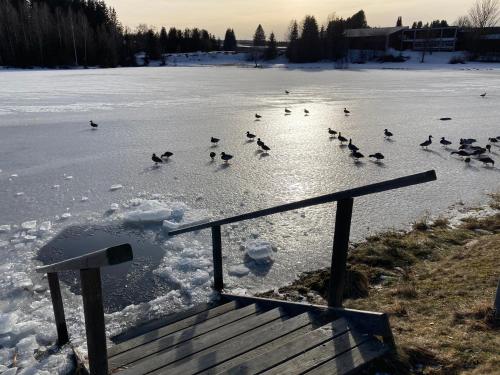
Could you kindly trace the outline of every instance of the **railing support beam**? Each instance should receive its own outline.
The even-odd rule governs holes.
[[[100,270],[99,268],[81,269],[80,271],[82,292],[86,331],[88,351],[88,355],[90,375],[108,375],[107,351],[104,314]]]
[[[48,273],[47,275],[53,308],[58,338],[57,345],[62,346],[69,342],[68,332],[65,317],[64,308],[61,293],[58,275],[57,273]]]
[[[220,292],[223,288],[223,280],[222,257],[222,252],[221,229],[221,225],[216,225],[211,228],[212,232],[213,261],[214,269],[214,289]]]
[[[354,198],[348,198],[338,201],[337,206],[332,257],[329,288],[328,299],[328,303],[329,307],[342,307],[346,270],[348,250],[352,213]]]

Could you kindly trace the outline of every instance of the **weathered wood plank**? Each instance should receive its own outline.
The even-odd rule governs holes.
[[[56,326],[58,337],[58,345],[62,346],[69,342],[69,338],[67,328],[65,317],[63,302],[60,288],[59,279],[57,273],[48,273],[47,275],[53,308],[55,319]]]
[[[287,334],[283,336],[276,340],[270,342],[251,350],[223,363],[209,369],[200,373],[206,375],[213,375],[224,371],[230,368],[237,366],[239,363],[244,362],[253,358],[259,357],[264,354],[272,351],[278,347],[292,341],[309,333],[316,328],[312,325],[308,325]]]
[[[208,369],[240,355],[269,342],[277,339],[289,333],[308,325],[311,325],[315,318],[313,314],[306,313],[284,320],[279,319],[218,345],[213,346],[208,349],[197,353],[182,360],[160,369],[150,375],[166,374],[173,375],[195,374]]]
[[[203,303],[186,310],[174,313],[172,313],[158,319],[153,320],[129,329],[123,333],[113,336],[111,340],[118,345],[123,342],[142,335],[152,331],[192,316],[214,308],[222,304],[217,301],[215,302]],[[111,350],[108,350],[108,355],[111,356]]]
[[[222,249],[221,230],[221,226],[213,226],[211,230],[212,232],[213,261],[214,271],[214,289],[219,292],[223,290],[223,278],[222,255]]]
[[[151,372],[203,350],[232,338],[286,316],[284,310],[278,308],[255,316],[251,316],[222,327],[208,335],[204,335],[200,336],[176,346],[168,350],[143,359],[133,364],[121,373],[123,375],[139,375]]]
[[[265,375],[278,374],[297,375],[314,368],[357,346],[371,338],[369,335],[363,335],[351,330],[310,350],[282,364],[263,372]]]
[[[437,178],[434,170],[429,171],[391,180],[381,182],[343,191],[312,198],[257,211],[219,220],[192,226],[189,226],[169,232],[169,236],[172,236],[208,228],[256,218],[306,207],[337,201],[344,199],[357,197],[410,186],[436,180]]]
[[[214,330],[221,327],[244,318],[255,314],[261,310],[257,305],[253,304],[245,307],[227,312],[226,313],[176,332],[159,338],[114,356],[109,359],[109,364],[110,368],[115,368],[127,365],[143,358],[168,349]],[[154,334],[153,331],[150,336]]]
[[[337,206],[335,228],[330,277],[328,296],[328,305],[332,307],[342,307],[345,279],[348,251],[353,205],[353,198],[339,200]]]
[[[176,332],[206,321],[213,318],[234,310],[239,306],[241,306],[236,300],[228,303],[223,304],[212,309],[208,310],[202,312],[173,323],[148,332],[112,347],[109,350],[109,358],[119,354],[148,343]]]
[[[100,250],[84,255],[49,265],[35,268],[37,273],[49,273],[65,271],[99,268],[101,267],[115,265],[129,261],[133,259],[133,254],[131,246],[128,244],[123,244],[118,246],[112,247],[106,249]]]
[[[215,372],[210,369],[210,374],[216,373],[219,374],[231,374],[235,375],[242,374],[253,374],[258,373],[279,365],[301,354],[338,336],[345,334],[349,329],[346,319],[338,319],[328,324],[305,335],[285,343],[259,356],[245,359],[241,358],[239,362],[232,366],[217,366]],[[279,339],[276,344],[280,344]],[[239,356],[236,360],[240,359]]]
[[[102,293],[100,271],[99,267],[94,269],[84,269],[80,270],[81,284],[85,322],[87,342],[90,375],[108,375],[107,352],[104,313],[102,298]]]
[[[388,352],[388,349],[382,345],[375,339],[371,339],[367,341],[349,351],[346,352],[307,373],[309,375],[349,375],[357,373],[365,368],[373,360],[382,356]]]

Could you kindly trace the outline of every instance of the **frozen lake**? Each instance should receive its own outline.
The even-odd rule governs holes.
[[[352,235],[357,240],[374,231],[395,227],[400,228],[427,213],[436,215],[458,201],[473,204],[486,200],[486,193],[499,189],[500,168],[485,168],[477,161],[468,167],[437,143],[443,135],[457,146],[459,138],[476,138],[483,147],[489,137],[500,136],[500,79],[498,70],[480,71],[313,70],[177,67],[66,71],[5,71],[0,73],[0,225],[12,225],[0,235],[1,269],[10,277],[0,282],[0,334],[15,310],[32,306],[25,294],[34,293],[34,301],[42,300],[46,313],[39,316],[52,333],[50,305],[46,291],[36,292],[37,284],[47,284],[31,274],[39,249],[67,226],[121,225],[132,211],[151,208],[168,210],[172,226],[210,218],[218,218],[436,168],[438,182],[355,200]],[[247,222],[223,229],[224,270],[245,263],[245,242],[257,238],[272,242],[274,263],[264,269],[247,264],[251,272],[242,278],[226,275],[228,287],[261,290],[282,285],[303,271],[327,265],[331,256],[334,206],[321,206]],[[136,224],[129,234],[163,249],[166,257],[151,272],[160,284],[170,285],[168,296],[154,303],[129,310],[123,320],[109,316],[109,331],[117,331],[124,324],[205,299],[209,296],[210,252],[209,234],[205,232],[168,240],[160,228],[147,226],[137,231]],[[358,146],[364,155],[381,152],[387,157],[382,165],[365,160],[356,165],[346,149],[327,135],[328,126],[340,132]],[[267,158],[257,153],[257,145],[246,141],[246,130],[259,135],[272,149]],[[152,169],[151,153],[161,154],[167,150],[175,153],[170,162]],[[219,159],[210,163],[210,151],[234,154],[232,164],[225,168]],[[435,142],[427,152],[418,146],[432,133]],[[392,143],[382,137],[385,127],[395,134]],[[12,336],[6,347],[29,335],[21,333]],[[13,303],[12,288],[20,288],[19,302]],[[211,148],[210,136],[221,138],[218,148]],[[499,162],[500,147],[493,146],[492,158]],[[50,220],[53,227],[40,231],[39,224]],[[90,130],[89,119],[100,124],[98,131]],[[37,219],[36,227],[19,225]],[[262,121],[254,121],[254,113],[262,114]],[[344,116],[343,107],[351,109],[351,116]],[[16,314],[16,323],[28,317]],[[111,191],[110,186],[120,184],[122,188]],[[140,288],[129,278],[130,288]],[[284,117],[285,106],[293,113]],[[438,121],[443,117],[452,117],[452,121]],[[303,109],[307,108],[311,114],[305,118]],[[147,256],[141,266],[148,268]],[[487,90],[485,100],[478,95]]]

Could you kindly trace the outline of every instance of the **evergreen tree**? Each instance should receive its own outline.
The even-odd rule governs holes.
[[[423,28],[423,24],[422,21],[418,21],[417,26],[418,30],[419,29]]]
[[[224,41],[223,46],[224,51],[235,51],[237,46],[237,43],[234,31],[233,29],[227,29],[226,32]]]
[[[356,13],[351,17],[346,20],[347,26],[348,29],[352,29],[367,28],[368,26],[366,18],[366,16],[363,10],[360,10],[360,11]]]
[[[413,22],[411,29],[412,28],[413,29],[417,29],[417,22]]]
[[[402,17],[400,15],[397,20],[396,27],[402,27],[403,25],[402,21]]]
[[[274,33],[272,32],[271,32],[268,43],[267,44],[267,48],[265,53],[265,57],[267,60],[271,60],[276,58],[278,54],[277,46],[277,42],[276,42]]]
[[[314,16],[306,16],[303,22],[302,31],[301,36],[299,40],[299,61],[304,62],[314,62],[319,60],[321,56],[320,57],[321,45],[319,35],[318,25],[316,20]]]
[[[162,27],[160,32],[159,41],[161,55],[167,53],[168,49],[168,36],[165,27]]]
[[[253,39],[253,45],[256,46],[265,46],[266,44],[266,36],[263,27],[259,24],[255,32]]]
[[[287,58],[292,62],[298,62],[299,35],[299,33],[298,24],[296,20],[293,20],[290,25],[289,29],[288,38],[288,45],[286,53]]]

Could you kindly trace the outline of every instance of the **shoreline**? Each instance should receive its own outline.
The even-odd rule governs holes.
[[[447,215],[431,218],[425,217],[413,224],[410,230],[402,231],[387,231],[368,237],[363,241],[350,245],[344,297],[344,304],[346,308],[383,312],[388,314],[399,351],[395,356],[374,364],[373,371],[383,371],[400,374],[457,374],[466,372],[473,374],[494,374],[500,363],[500,355],[496,350],[495,335],[500,331],[500,322],[493,317],[493,302],[498,281],[500,265],[498,254],[500,250],[500,193],[490,194],[491,203],[476,207],[453,206]],[[294,282],[284,287],[257,294],[257,296],[307,303],[326,305],[330,273],[329,267],[314,271],[302,273]]]
[[[408,59],[404,62],[390,62],[368,61],[361,63],[339,63],[335,61],[322,61],[311,63],[289,63],[286,58],[282,57],[269,61],[258,61],[256,66],[255,62],[248,60],[246,53],[228,54],[212,52],[181,53],[170,55],[164,65],[158,60],[152,60],[148,66],[142,65],[142,56],[137,56],[137,66],[121,66],[109,68],[94,66],[90,67],[78,66],[38,67],[29,67],[25,68],[0,66],[0,71],[65,71],[107,69],[140,68],[202,67],[233,67],[242,68],[304,70],[329,70],[352,71],[375,70],[394,70],[411,71],[446,70],[469,71],[500,70],[500,62],[482,62],[470,61],[459,64],[449,64],[450,60],[456,56],[464,56],[464,52],[460,51],[454,52],[435,52],[426,57],[427,61],[420,63],[420,52],[412,51],[404,51],[403,55]]]

